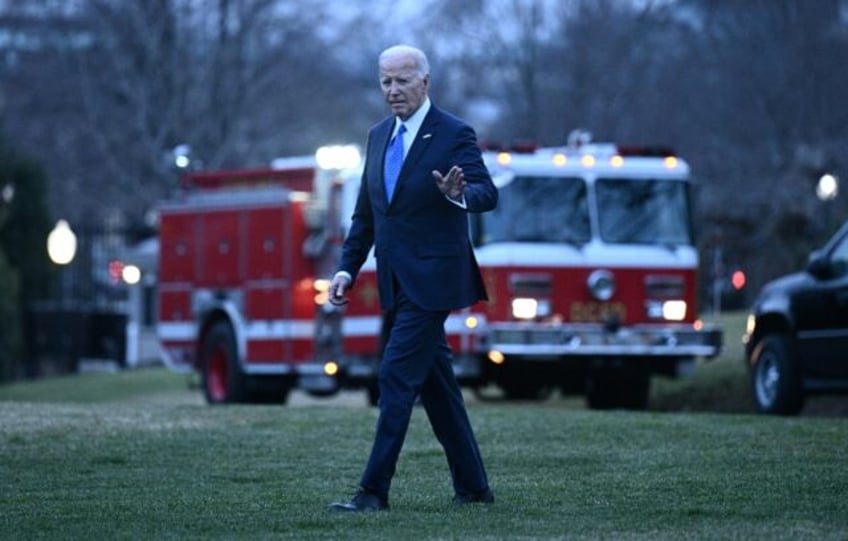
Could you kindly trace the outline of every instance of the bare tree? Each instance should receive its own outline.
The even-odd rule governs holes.
[[[88,135],[104,160],[103,167],[116,188],[115,198],[140,202],[143,209],[154,204],[175,181],[166,155],[177,144],[189,144],[205,167],[244,166],[296,148],[303,135],[288,128],[297,112],[308,109],[309,99],[321,96],[320,88],[310,94],[304,87],[309,78],[306,68],[319,46],[309,29],[315,27],[321,15],[320,10],[291,11],[272,0],[160,0],[119,5],[107,0],[87,0],[81,17],[90,23],[96,39],[93,48],[75,51]],[[98,185],[107,185],[101,175]]]
[[[691,113],[701,131],[701,141],[691,140],[698,168],[714,186],[705,202],[710,219],[721,227],[731,250],[750,263],[752,277],[757,283],[800,266],[811,248],[824,239],[829,224],[822,223],[822,203],[815,199],[813,184],[826,169],[845,173],[847,164],[843,150],[848,142],[848,106],[842,96],[848,77],[841,66],[848,39],[848,25],[843,17],[848,4],[842,0],[801,1],[795,0],[756,0],[748,2],[686,2],[699,31],[690,47],[694,66],[703,73],[696,108]]]
[[[177,184],[169,153],[178,144],[190,145],[200,165],[207,167],[245,167],[264,164],[279,155],[313,152],[317,145],[361,137],[367,126],[362,124],[359,80],[353,82],[342,51],[353,52],[342,31],[356,24],[352,19],[329,28],[325,19],[339,3],[294,4],[277,0],[156,0],[124,3],[107,0],[81,0],[70,4],[35,0],[30,3],[7,6],[5,22],[25,30],[36,42],[17,65],[11,67],[3,86],[10,98],[10,130],[21,135],[20,141],[43,155],[53,179],[52,208],[73,221],[101,222],[108,216],[123,215],[136,222]]]
[[[8,135],[30,154],[43,158],[52,181],[52,209],[68,217],[99,221],[117,211],[137,220],[175,185],[175,174],[165,156],[177,144],[188,144],[205,167],[246,167],[266,163],[275,156],[313,152],[318,145],[333,142],[361,142],[368,126],[386,112],[376,88],[376,56],[382,48],[402,40],[425,47],[433,64],[433,96],[441,104],[471,119],[484,139],[560,144],[572,128],[585,127],[603,139],[674,145],[690,162],[700,180],[701,230],[723,229],[728,253],[759,261],[753,282],[794,265],[825,230],[812,184],[824,170],[848,179],[848,102],[842,97],[848,75],[841,65],[848,38],[848,0],[489,0],[408,2],[401,11],[390,0],[302,2],[278,0],[151,0],[144,2],[30,0],[0,3],[0,25],[17,38],[0,44],[0,101]],[[848,210],[842,196],[828,206],[836,217]]]

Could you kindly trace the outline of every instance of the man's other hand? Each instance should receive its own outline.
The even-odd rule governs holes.
[[[329,300],[331,304],[338,306],[347,304],[349,301],[345,296],[346,291],[350,284],[350,279],[345,275],[341,273],[337,273],[333,278],[329,287]]]

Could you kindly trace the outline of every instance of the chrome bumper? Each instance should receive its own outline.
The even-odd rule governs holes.
[[[624,327],[611,331],[600,325],[558,325],[505,324],[489,326],[488,349],[498,351],[506,355],[519,355],[528,357],[597,356],[703,357],[713,357],[721,353],[722,333],[718,326],[706,326],[699,330],[690,325],[670,325],[661,327],[650,325]]]

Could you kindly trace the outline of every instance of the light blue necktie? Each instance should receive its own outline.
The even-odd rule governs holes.
[[[391,200],[403,162],[404,150],[403,134],[407,131],[405,125],[401,124],[396,134],[389,144],[386,154],[384,166],[384,177],[387,199]]]

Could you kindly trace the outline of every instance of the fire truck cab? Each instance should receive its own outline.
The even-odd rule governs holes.
[[[493,382],[510,398],[535,399],[556,387],[565,393],[584,393],[590,408],[644,408],[647,404],[652,374],[681,375],[693,370],[695,358],[717,356],[721,346],[721,330],[698,319],[697,299],[699,262],[694,239],[691,208],[691,179],[688,165],[668,149],[627,147],[591,143],[585,135],[577,135],[566,147],[484,152],[484,158],[500,191],[498,209],[472,218],[471,233],[476,252],[492,300],[476,308],[483,331],[478,385]]]

